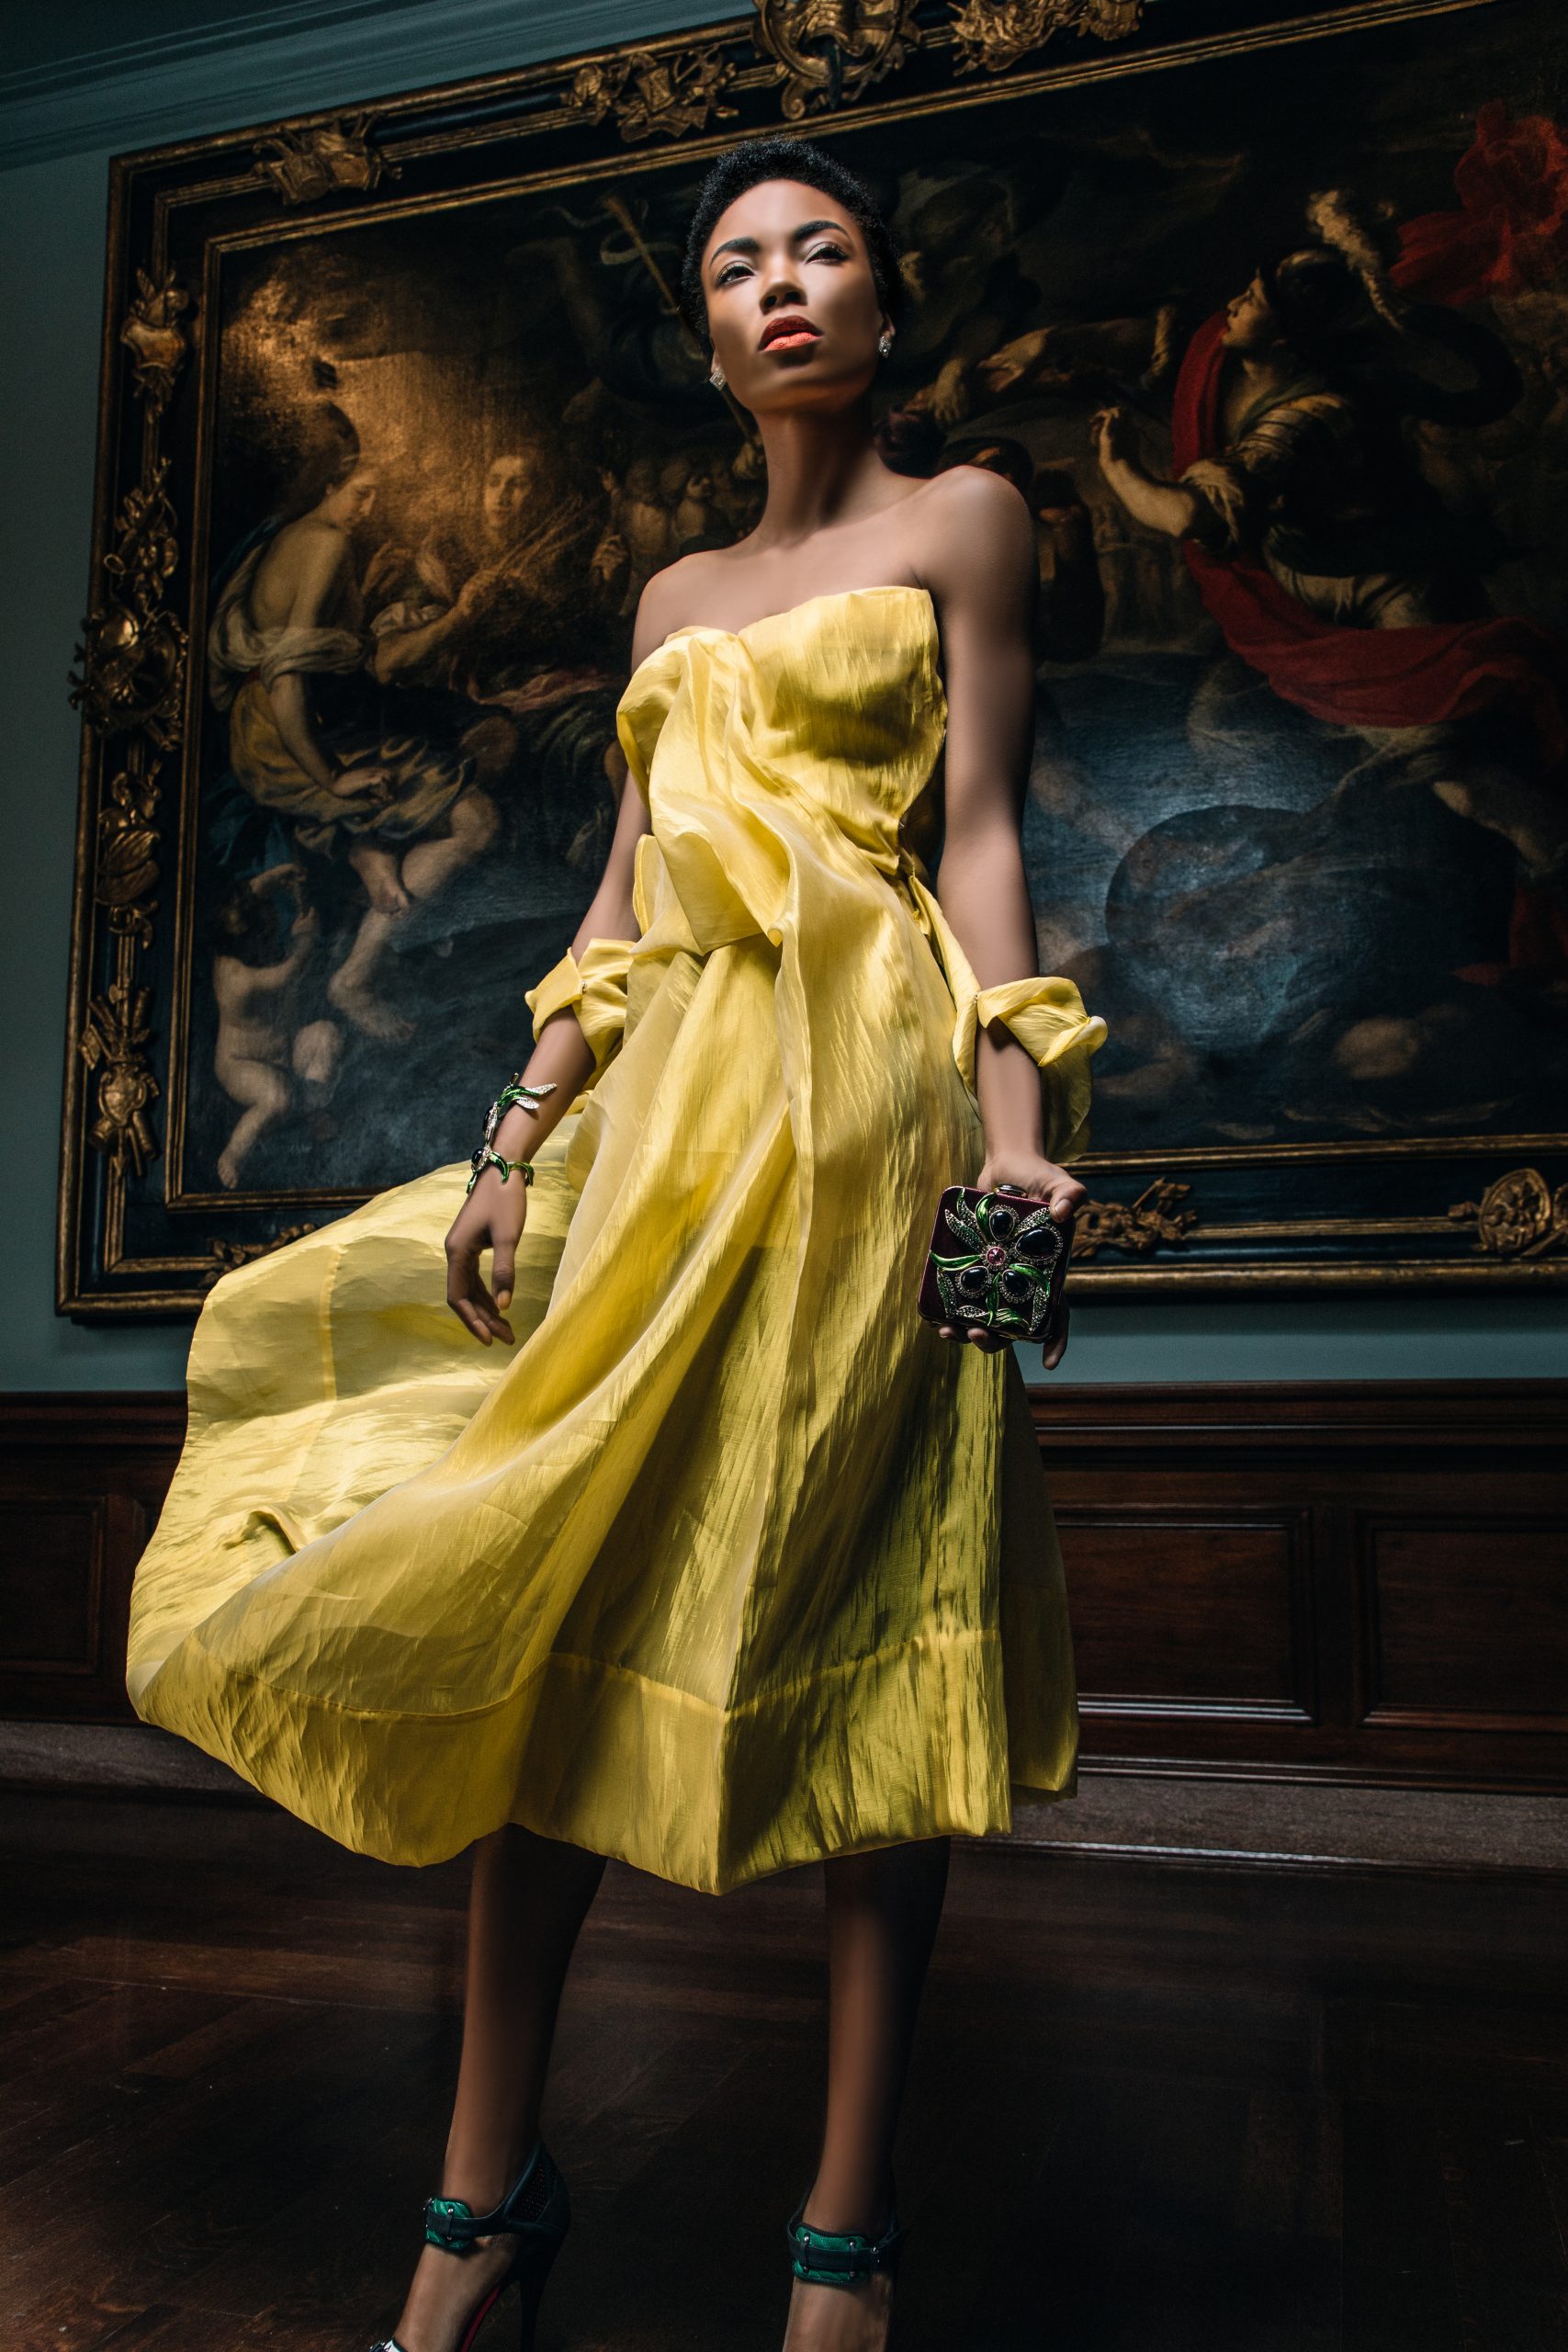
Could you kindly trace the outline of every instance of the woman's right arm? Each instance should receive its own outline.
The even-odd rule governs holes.
[[[525,1190],[522,1182],[488,1166],[459,1209],[447,1237],[447,1303],[472,1334],[487,1346],[498,1336],[511,1345],[515,1336],[504,1315],[513,1289],[516,1249],[525,1220]],[[556,1091],[531,1111],[517,1106],[503,1114],[491,1148],[509,1161],[528,1158],[547,1138],[593,1073],[597,1059],[571,1007],[563,1007],[545,1021],[520,1077],[528,1085],[554,1084]],[[628,774],[602,879],[570,945],[578,957],[593,939],[629,939],[637,936],[632,890],[637,842],[652,828],[647,802],[634,777]],[[667,572],[648,582],[639,602],[631,650],[634,670],[675,626],[665,616],[671,604]],[[493,1251],[491,1288],[479,1275],[479,1258],[487,1247]]]
[[[1091,421],[1103,480],[1124,510],[1145,527],[1178,539],[1200,529],[1207,511],[1205,503],[1194,491],[1148,473],[1139,454],[1137,428],[1129,412],[1120,406],[1099,412]]]
[[[548,1136],[594,1072],[596,1057],[573,1009],[565,1006],[545,1021],[521,1077],[530,1086],[554,1082],[557,1090],[532,1112],[514,1107],[501,1121],[494,1147],[506,1159],[527,1155]],[[638,935],[632,894],[637,844],[651,826],[646,801],[635,780],[628,775],[602,880],[570,944],[573,957],[581,957],[592,939],[629,940]],[[476,1191],[491,1179],[500,1189],[501,1179],[492,1169]]]

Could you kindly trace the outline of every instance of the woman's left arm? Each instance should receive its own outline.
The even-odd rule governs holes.
[[[948,714],[945,763],[945,831],[937,879],[938,900],[982,991],[1038,975],[1038,950],[1022,853],[1021,817],[1034,734],[1035,690],[1033,639],[1038,573],[1032,523],[1024,501],[1010,482],[978,468],[958,467],[945,496],[940,550],[924,565],[940,621]],[[1058,1222],[1069,1221],[1088,1194],[1082,1183],[1045,1155],[1042,1073],[1033,1057],[999,1020],[991,1020],[976,1039],[976,1081],[987,1153],[977,1182],[986,1189],[1008,1182],[1047,1203]],[[1066,1346],[1066,1326],[1044,1366],[1053,1368]],[[1006,1344],[973,1329],[966,1336],[977,1345]]]

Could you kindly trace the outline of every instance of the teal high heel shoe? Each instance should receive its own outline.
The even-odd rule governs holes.
[[[807,2189],[786,2227],[793,2277],[805,2282],[849,2290],[879,2271],[896,2274],[905,2231],[898,2225],[896,2203],[883,2233],[875,2239],[863,2233],[830,2233],[803,2222],[804,2209],[810,2193]]]
[[[541,2140],[501,2203],[490,2212],[477,2215],[464,2200],[431,2197],[424,2205],[425,2241],[460,2256],[470,2253],[479,2238],[514,2233],[519,2241],[510,2266],[482,2298],[459,2341],[458,2352],[470,2352],[479,2331],[502,2297],[513,2283],[519,2288],[521,2310],[520,2352],[533,2352],[538,2310],[548,2272],[570,2226],[570,2208],[566,2183]],[[393,2336],[372,2346],[370,2352],[405,2352]]]

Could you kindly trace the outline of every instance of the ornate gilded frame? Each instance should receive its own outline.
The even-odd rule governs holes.
[[[235,1208],[218,1197],[160,1204],[146,1184],[163,1149],[171,1001],[180,984],[157,954],[185,876],[181,787],[193,737],[188,646],[204,584],[180,486],[203,462],[187,448],[209,353],[214,259],[225,240],[320,217],[349,224],[378,210],[689,164],[762,129],[835,136],[869,124],[1038,97],[1094,78],[1156,73],[1250,49],[1343,37],[1362,28],[1493,9],[1503,22],[1520,0],[1300,0],[1289,10],[1255,0],[756,0],[756,16],[387,100],[117,159],[112,168],[91,600],[71,685],[84,722],[57,1258],[58,1310],[73,1316],[192,1315],[220,1272],[279,1246],[361,1194]],[[1515,1136],[1089,1155],[1077,1165],[1092,1198],[1080,1220],[1072,1288],[1076,1296],[1559,1285],[1568,1282],[1568,1131]],[[1376,1217],[1337,1213],[1337,1173],[1367,1156],[1395,1163],[1399,1195]],[[1260,1217],[1245,1213],[1246,1170],[1290,1160],[1299,1215]]]

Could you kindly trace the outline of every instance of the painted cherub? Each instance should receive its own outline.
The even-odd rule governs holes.
[[[295,1105],[302,1089],[306,1100],[322,1101],[335,1081],[343,1037],[336,1023],[321,1018],[295,1026],[299,986],[319,945],[320,916],[303,899],[304,869],[286,862],[254,876],[220,903],[213,919],[212,989],[219,1018],[213,1067],[220,1084],[242,1112],[216,1163],[223,1189],[236,1190],[244,1162],[264,1133]],[[286,953],[277,956],[279,900],[293,902]]]

